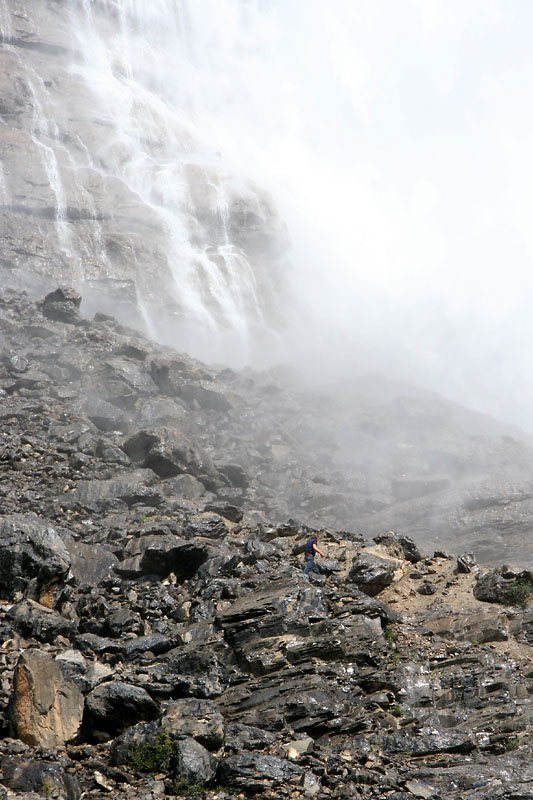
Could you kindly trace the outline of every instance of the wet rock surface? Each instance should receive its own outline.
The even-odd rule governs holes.
[[[348,420],[348,402],[332,395],[327,409],[294,381],[275,383],[274,376],[209,367],[151,342],[109,318],[70,320],[14,292],[0,293],[0,433],[2,440],[0,495],[0,731],[1,787],[6,797],[113,797],[136,800],[166,796],[226,799],[230,796],[364,798],[512,798],[533,796],[531,723],[533,719],[533,581],[524,549],[515,568],[511,556],[524,546],[531,487],[527,480],[488,484],[452,482],[431,496],[398,501],[376,452],[394,454],[397,440],[370,439],[367,484],[356,484],[354,469],[332,446],[326,458],[334,417]],[[482,440],[493,454],[491,469],[506,474],[510,444],[497,430]],[[490,545],[499,560],[486,567],[473,545],[498,525],[506,530],[506,541]],[[320,575],[303,576],[303,544],[320,528]],[[352,426],[368,425],[371,403],[362,400],[351,407]],[[424,541],[435,524],[443,537],[446,519],[451,535],[433,550]],[[48,301],[78,308],[76,297],[63,288]],[[447,433],[447,444],[465,453],[457,433]],[[520,445],[524,470],[531,456],[527,441]],[[440,427],[432,444],[434,457],[445,435]],[[452,552],[467,527],[466,546]],[[415,450],[422,460],[428,443]],[[107,406],[86,404],[91,397]]]

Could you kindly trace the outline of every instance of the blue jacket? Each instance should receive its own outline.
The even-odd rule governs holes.
[[[316,538],[312,537],[306,542],[305,549],[305,555],[314,555],[314,551],[313,547],[315,544],[315,539]]]

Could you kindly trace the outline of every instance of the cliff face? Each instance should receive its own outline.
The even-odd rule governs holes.
[[[322,520],[343,514],[356,482],[344,451],[345,478],[340,476],[326,414],[349,413],[330,398],[310,397],[288,376],[213,369],[178,352],[158,346],[104,314],[90,320],[79,313],[80,296],[61,288],[37,304],[12,291],[0,295],[1,386],[0,527],[0,752],[3,796],[30,798],[52,792],[58,798],[194,796],[220,800],[232,796],[359,798],[510,798],[530,796],[533,784],[531,768],[532,571],[519,567],[480,568],[472,554],[423,553],[422,519],[430,529],[429,496],[409,501],[404,494],[434,490],[434,515],[473,535],[476,514],[485,511],[484,525],[501,525],[511,543],[527,517],[532,488],[525,482],[499,482],[499,490],[431,486],[431,480],[387,487],[384,430],[407,432],[415,409],[441,424],[431,424],[410,458],[452,458],[475,474],[481,449],[492,452],[492,469],[504,476],[508,461],[529,465],[528,445],[502,436],[497,425],[434,398],[404,397],[399,407],[349,401],[351,427],[374,437],[366,488],[359,482],[359,503],[367,506],[367,523],[341,529]],[[321,511],[320,575],[302,575],[302,550]],[[365,535],[386,513],[402,530]],[[477,433],[467,447],[456,426],[467,422]],[[338,480],[324,506],[324,479]],[[404,512],[413,502],[420,527]],[[286,519],[292,503],[305,517]],[[321,487],[311,505],[311,486]]]
[[[0,185],[2,237],[0,251],[3,285],[15,285],[34,291],[65,281],[83,291],[86,302],[146,326],[161,339],[194,344],[207,328],[209,337],[236,328],[245,340],[254,326],[268,331],[282,322],[274,296],[283,289],[288,244],[285,228],[267,194],[244,178],[229,174],[218,156],[196,138],[193,125],[160,73],[172,43],[161,29],[176,27],[174,47],[185,49],[187,42],[177,28],[184,23],[173,6],[156,21],[140,4],[36,2],[2,0],[0,7],[1,43],[0,112],[2,143]],[[145,45],[138,38],[139,27],[144,29]]]

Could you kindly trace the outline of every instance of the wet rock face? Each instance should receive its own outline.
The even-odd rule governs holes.
[[[111,63],[125,55],[111,52],[117,37],[147,25],[146,19],[137,19],[108,3],[61,7],[53,0],[36,3],[10,1],[3,3],[0,102],[3,139],[0,266],[1,284],[39,292],[63,279],[75,284],[91,307],[143,324],[143,312],[164,339],[172,338],[175,333],[202,334],[192,322],[196,302],[222,327],[234,324],[225,302],[235,292],[250,326],[263,318],[269,328],[276,320],[276,302],[288,245],[286,229],[266,192],[252,184],[231,185],[224,170],[203,163],[202,148],[175,120],[173,110],[165,121],[161,116],[161,97],[157,94],[158,77],[142,75],[146,94],[142,106],[152,104],[153,136],[136,135],[145,125],[134,109],[123,118],[120,101],[110,112],[109,96],[99,94],[98,87],[113,81],[116,90],[128,96],[128,84],[121,72],[102,73],[95,83],[89,53],[105,47]],[[143,200],[136,176],[123,168],[135,152],[143,152],[146,163],[175,164],[175,181],[160,183],[157,169],[145,175],[154,198],[164,196],[176,215],[160,214],[160,201]],[[53,297],[42,308],[46,317],[72,325],[81,323],[76,306]],[[186,239],[194,278],[184,293],[185,274],[175,278],[171,261],[184,257],[174,251],[177,231]],[[208,405],[214,401],[208,390],[193,385],[190,392]],[[213,279],[221,287],[230,284],[227,298],[213,295]],[[190,317],[192,333],[183,321]]]
[[[0,753],[4,786],[17,793],[42,791],[43,781],[60,798],[108,794],[123,800],[202,793],[210,800],[231,789],[272,798],[447,797],[458,784],[465,800],[481,798],[506,800],[533,787],[530,757],[532,611],[529,602],[531,574],[524,566],[479,567],[470,547],[456,560],[443,544],[429,556],[407,523],[414,506],[430,520],[426,497],[398,503],[378,489],[389,522],[398,510],[399,530],[391,523],[368,538],[366,529],[320,525],[320,574],[303,575],[303,548],[315,529],[301,513],[318,499],[316,478],[334,480],[315,439],[307,451],[298,435],[304,418],[312,431],[324,419],[323,406],[309,407],[308,398],[260,376],[213,369],[161,348],[108,318],[77,323],[45,316],[42,308],[17,293],[0,293],[1,476],[0,571],[3,589],[0,604]],[[486,493],[462,488],[462,507],[467,521],[485,513]],[[530,501],[526,483],[518,485],[500,513],[512,515]],[[196,384],[229,400],[227,404],[179,389]],[[346,500],[354,485],[336,472],[335,495]],[[50,302],[77,304],[64,288]],[[377,500],[376,485],[369,481],[365,508]],[[385,520],[383,505],[367,518]],[[184,471],[167,476],[162,463]],[[343,515],[342,503],[326,513]],[[292,501],[295,510],[279,519]]]

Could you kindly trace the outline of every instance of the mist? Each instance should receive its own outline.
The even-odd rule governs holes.
[[[528,39],[533,10],[526,2],[305,2],[247,3],[227,19],[221,31],[204,31],[209,64],[209,96],[203,112],[215,146],[235,171],[244,169],[270,190],[290,230],[293,293],[302,301],[299,321],[286,333],[291,357],[324,376],[374,369],[436,390],[449,397],[532,430],[529,340],[532,334],[529,307],[532,238],[529,225],[532,122],[527,90],[531,82],[532,59]],[[205,21],[203,5],[201,19],[191,20],[199,29]],[[213,7],[211,18],[219,22]]]
[[[44,8],[42,19],[68,48],[49,49],[29,76],[32,105],[30,163],[42,162],[41,176],[31,176],[32,198],[15,202],[42,205],[40,219],[53,219],[53,235],[63,259],[56,271],[83,292],[86,310],[97,310],[106,300],[107,277],[122,287],[134,283],[141,320],[152,337],[207,361],[262,368],[279,363],[294,365],[311,381],[335,382],[373,371],[411,383],[533,431],[533,381],[528,344],[533,326],[529,305],[533,240],[530,226],[533,124],[528,92],[533,75],[529,40],[533,11],[527,0],[304,0],[128,0],[72,4],[60,19]],[[0,1],[3,40],[17,40],[16,19],[5,0]],[[22,195],[9,170],[0,175],[0,189],[6,205]],[[51,54],[68,62],[65,73],[52,73]],[[104,310],[121,311],[111,295]],[[40,57],[28,48],[27,59]]]

